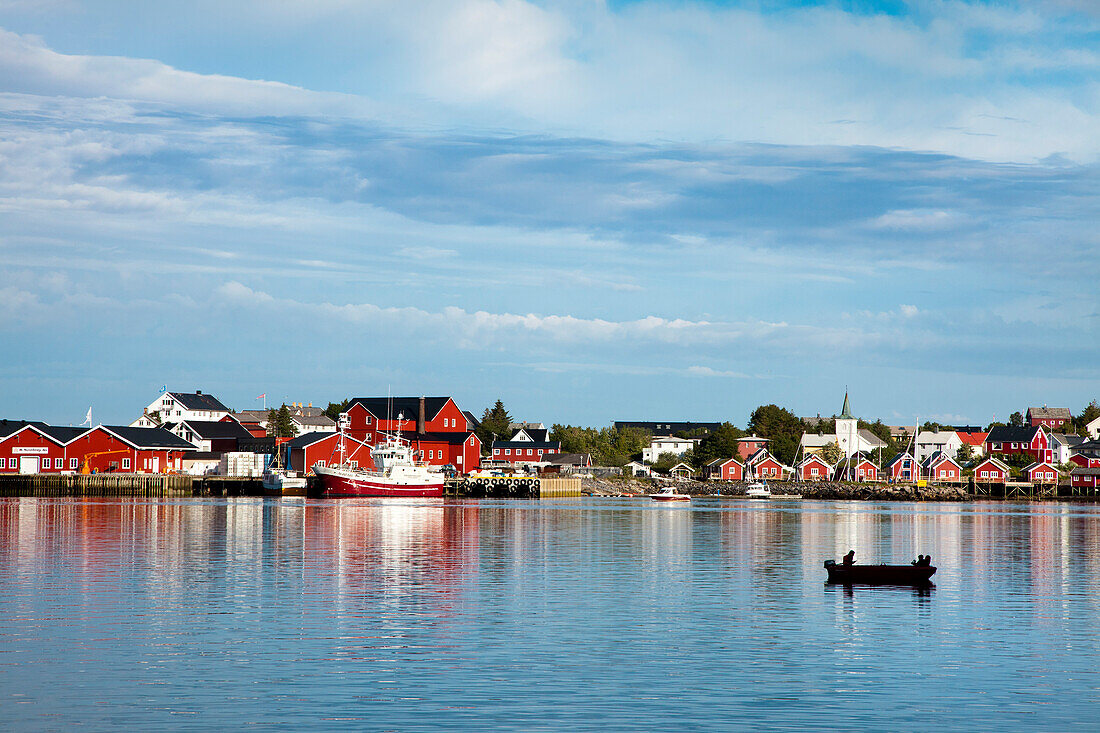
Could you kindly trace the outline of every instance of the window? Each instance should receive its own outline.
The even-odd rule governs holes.
[[[527,455],[529,456],[533,455],[533,453],[532,449],[527,449]]]
[[[327,462],[323,460],[319,460],[314,464],[321,467],[325,467]]]
[[[541,450],[538,450],[538,456],[541,457],[543,456],[543,450],[539,449]]]
[[[17,468],[17,458],[13,457],[12,457],[8,459],[8,464],[9,468]]]
[[[357,469],[358,467],[358,461],[356,460],[351,460],[353,461],[349,461],[351,467]]]
[[[42,459],[42,468],[45,469],[49,469],[51,466],[51,459],[48,457]]]
[[[989,472],[984,470],[980,472],[980,476],[983,478],[987,478],[989,474]]]
[[[815,467],[811,469],[811,475],[816,477],[819,473],[819,469]]]
[[[69,468],[73,470],[78,468],[78,458],[69,458]]]
[[[1012,442],[1011,445],[1011,449],[1017,449],[1017,444],[1016,442]]]
[[[505,455],[511,455],[510,449],[505,449]]]
[[[494,449],[493,453],[495,454],[493,455],[499,455],[500,453],[500,449]]]
[[[369,415],[367,415],[365,420],[365,424],[368,425],[372,424],[371,423],[371,416]]]
[[[122,461],[122,470],[129,470],[131,466],[131,458],[124,458]]]

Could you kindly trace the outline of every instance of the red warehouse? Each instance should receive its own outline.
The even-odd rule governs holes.
[[[716,459],[707,464],[707,475],[711,480],[734,481],[742,481],[744,477],[745,466],[735,458],[730,458],[726,459]]]
[[[997,426],[991,429],[986,438],[986,454],[991,455],[1002,455],[1025,454],[1037,462],[1049,462],[1054,460],[1054,452],[1050,444],[1049,436],[1044,427],[1040,425],[1027,427]]]
[[[77,458],[68,458],[66,444],[86,430],[81,428],[47,426],[39,423],[29,423],[0,440],[0,472],[28,474],[47,473],[75,472],[78,466]]]
[[[85,432],[67,444],[67,456],[70,463],[75,459],[80,471],[96,472],[157,473],[182,470],[182,458],[186,453],[196,451],[195,446],[163,428],[142,428],[123,426],[99,426]]]
[[[1071,486],[1074,488],[1088,488],[1095,489],[1100,488],[1100,467],[1082,467],[1078,466],[1071,470]]]

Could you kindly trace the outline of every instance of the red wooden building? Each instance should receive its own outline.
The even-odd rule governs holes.
[[[712,480],[731,481],[742,481],[744,477],[745,468],[743,464],[735,458],[730,458],[726,459],[716,459],[707,464],[707,477]]]
[[[737,457],[743,462],[747,462],[749,458],[758,452],[759,450],[767,448],[768,439],[753,435],[738,439],[737,450]]]
[[[196,451],[196,447],[165,429],[102,425],[86,431],[68,443],[66,447],[67,461],[80,466],[85,459],[91,472],[159,473],[181,470],[183,455]]]
[[[990,430],[985,440],[986,454],[1003,456],[1018,454],[1025,454],[1037,462],[1049,462],[1054,460],[1054,451],[1050,443],[1049,435],[1045,427],[1038,425],[1026,427],[996,426]]]
[[[1045,462],[1035,462],[1024,468],[1022,472],[1027,481],[1034,484],[1047,485],[1052,485],[1057,484],[1058,478],[1058,472],[1053,466]]]
[[[773,480],[786,480],[788,472],[785,466],[776,459],[766,450],[762,448],[752,455],[746,462],[746,474],[752,478],[761,478]]]
[[[884,468],[888,481],[892,483],[908,483],[918,481],[919,473],[919,467],[914,457],[907,452],[896,454],[890,461],[888,461]]]
[[[549,457],[560,453],[560,442],[554,441],[537,442],[533,441],[497,441],[492,444],[492,460],[508,461],[514,463],[527,463],[542,462],[545,456]]]
[[[334,432],[312,432],[298,436],[284,443],[280,448],[284,453],[285,464],[292,470],[307,473],[317,464],[324,466],[340,463],[339,444],[339,434]],[[369,453],[372,446],[349,436],[345,436],[345,460],[353,466],[369,469],[375,467]]]
[[[1028,407],[1026,419],[1028,425],[1032,427],[1043,425],[1053,432],[1061,432],[1067,425],[1072,427],[1072,415],[1069,408],[1049,408],[1044,406],[1040,408],[1036,407]]]
[[[1088,488],[1095,489],[1100,488],[1100,467],[1085,467],[1077,466],[1072,469],[1070,474],[1071,478],[1071,486],[1074,488]]]
[[[796,474],[801,481],[825,481],[831,478],[833,471],[833,467],[828,464],[822,457],[816,454],[809,454],[803,458],[796,467]]]
[[[1003,485],[1007,482],[1011,474],[1010,466],[994,456],[989,456],[976,465],[974,469],[974,479],[976,484]]]
[[[864,482],[877,481],[879,476],[879,469],[873,462],[866,457],[860,457],[854,464],[849,474],[858,482]]]
[[[956,461],[941,451],[937,451],[922,463],[921,468],[922,476],[929,481],[939,483],[958,483],[962,481],[962,468]]]
[[[42,423],[28,423],[0,440],[0,472],[28,474],[74,472],[78,467],[77,458],[68,458],[67,443],[86,430],[81,428],[49,426]]]
[[[468,473],[480,467],[481,442],[474,433],[471,422],[450,397],[359,397],[352,400],[347,410],[350,422],[348,435],[372,446],[385,439],[383,433],[394,434],[400,429],[402,439],[408,440],[419,459],[434,465],[451,465],[458,473]]]

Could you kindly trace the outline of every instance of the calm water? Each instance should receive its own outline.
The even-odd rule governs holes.
[[[1091,729],[1100,726],[1100,513],[1087,506],[698,502],[673,508],[636,500],[430,502],[223,500],[146,501],[13,499],[0,501],[0,723],[4,730],[139,729],[593,730],[866,729]],[[864,561],[907,560],[929,551],[940,569],[934,590],[825,587],[821,562],[851,549]]]

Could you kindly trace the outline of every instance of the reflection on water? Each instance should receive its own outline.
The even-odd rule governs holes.
[[[231,500],[149,501],[0,499],[0,725],[10,728],[210,727],[453,729],[727,729],[731,727],[928,729],[1059,728],[1094,725],[1099,678],[1094,668],[1100,600],[1100,514],[1090,507],[1053,505],[702,501],[674,507],[627,499],[530,502]],[[929,552],[939,568],[933,588],[848,588],[826,585],[822,563],[852,549],[863,562],[904,562]]]

